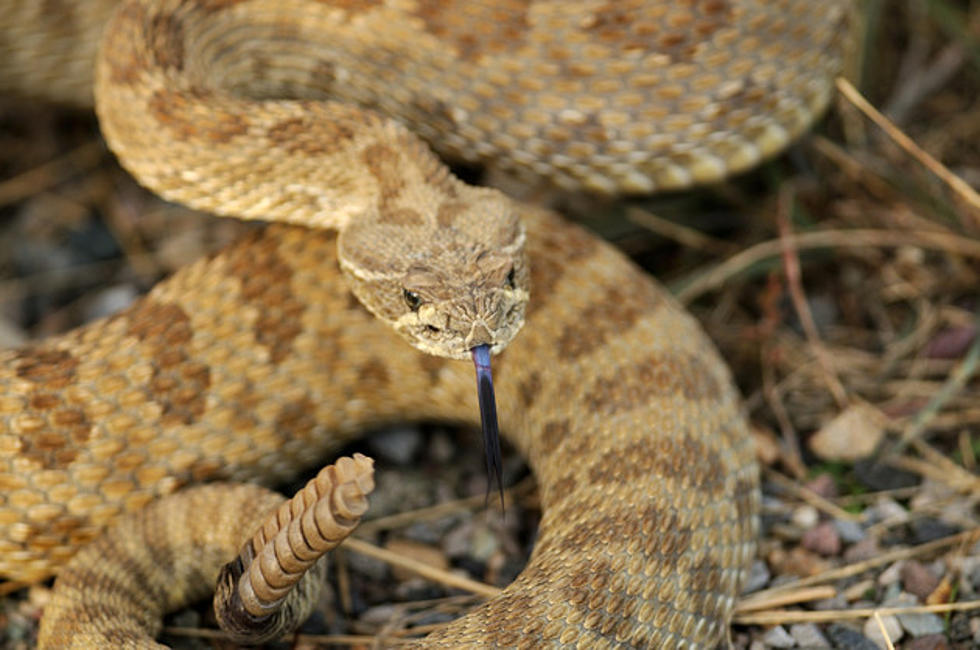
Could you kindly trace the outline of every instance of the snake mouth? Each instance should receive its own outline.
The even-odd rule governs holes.
[[[494,477],[497,483],[502,511],[504,507],[502,481],[502,457],[500,443],[495,394],[492,377],[490,361],[492,348],[490,344],[483,344],[473,347],[470,351],[475,365],[479,406],[484,443],[487,473],[487,500],[491,491]]]

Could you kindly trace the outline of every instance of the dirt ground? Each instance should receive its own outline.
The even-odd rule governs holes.
[[[980,647],[980,545],[978,455],[980,451],[980,336],[980,3],[975,0],[863,0],[860,45],[825,119],[788,152],[752,173],[704,190],[612,203],[565,196],[557,204],[614,243],[664,283],[697,316],[726,358],[744,396],[763,471],[763,534],[751,580],[733,623],[732,642],[736,648],[883,647],[927,649]],[[43,337],[119,309],[175,269],[231,240],[250,226],[199,216],[155,199],[132,182],[104,149],[93,117],[83,112],[0,97],[0,346]],[[364,534],[389,553],[375,558],[347,550],[334,563],[329,594],[311,623],[280,647],[376,647],[431,629],[480,601],[444,582],[446,569],[461,569],[477,580],[503,586],[516,575],[529,553],[537,514],[533,482],[512,450],[506,450],[505,482],[512,485],[507,517],[484,505],[482,464],[477,432],[438,426],[408,426],[376,434],[365,444],[387,464],[396,501],[379,498]],[[0,648],[31,648],[48,587],[0,584]],[[169,618],[167,641],[181,647],[226,648],[203,607]],[[427,581],[390,565],[399,555],[421,559],[445,570]]]

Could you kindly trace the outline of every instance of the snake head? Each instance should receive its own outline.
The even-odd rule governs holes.
[[[340,264],[357,299],[418,349],[429,354],[456,359],[468,359],[476,346],[488,346],[492,354],[500,351],[512,340],[523,324],[529,293],[528,265],[525,250],[525,232],[512,202],[494,190],[470,188],[476,197],[454,202],[451,210],[442,205],[430,215],[413,217],[357,219],[341,230],[338,245]]]

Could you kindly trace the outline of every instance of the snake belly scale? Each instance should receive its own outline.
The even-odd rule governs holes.
[[[431,0],[280,2],[200,0],[125,4],[122,10],[151,28],[109,31],[103,52],[99,112],[110,142],[128,169],[162,195],[221,215],[286,220],[180,272],[121,314],[0,356],[0,574],[34,581],[50,575],[107,523],[189,483],[220,479],[272,482],[290,477],[370,425],[408,418],[471,420],[477,415],[471,368],[405,346],[399,284],[410,276],[434,304],[474,280],[494,295],[483,302],[502,315],[481,325],[480,341],[510,343],[494,360],[502,430],[527,459],[539,482],[543,516],[529,565],[503,594],[425,640],[432,645],[706,647],[723,638],[757,535],[757,475],[746,427],[729,374],[701,330],[657,285],[612,248],[548,212],[457,182],[411,133],[416,131],[442,153],[567,186],[605,192],[674,189],[746,169],[799,134],[827,102],[843,48],[846,2],[692,0],[688,2],[438,2]],[[358,226],[383,221],[387,240],[433,240],[424,228],[441,222],[473,241],[491,239],[511,257],[472,253],[445,263],[470,278],[444,278],[406,263],[395,280],[376,277],[398,261],[360,246]],[[23,91],[85,101],[88,85],[76,79],[44,85],[15,71],[38,49],[66,49],[35,60],[38,78],[93,49],[101,21],[86,15],[71,47],[19,37],[11,26],[0,38],[0,82]],[[106,574],[137,568],[149,583],[166,582],[167,570],[134,550],[115,564],[107,557]],[[37,21],[25,29],[64,37],[30,3],[5,0],[10,16]],[[450,311],[409,319],[424,331],[446,331],[462,315]],[[185,85],[156,85],[141,73],[149,66],[181,74]],[[431,338],[417,348],[457,358],[461,349]],[[322,98],[328,95],[395,114],[396,121]],[[112,3],[78,4],[71,12],[108,12]],[[77,612],[70,606],[50,614],[67,627]],[[187,539],[199,519],[186,515]]]

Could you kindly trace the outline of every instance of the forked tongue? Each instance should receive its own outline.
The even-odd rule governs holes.
[[[502,484],[502,466],[501,453],[495,396],[490,365],[490,347],[487,343],[473,347],[471,351],[475,366],[476,372],[479,406],[485,446],[485,453],[488,479],[487,490],[487,500],[491,490],[494,476],[498,485],[501,507],[504,508],[504,502]]]

